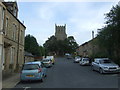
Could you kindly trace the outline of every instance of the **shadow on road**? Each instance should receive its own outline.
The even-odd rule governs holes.
[[[42,82],[38,80],[36,81],[22,81],[21,83],[21,81],[17,84],[33,84],[42,83]]]

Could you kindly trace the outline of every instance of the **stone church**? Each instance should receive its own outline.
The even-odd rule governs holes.
[[[55,24],[55,36],[57,39],[58,40],[63,40],[67,38],[66,29],[66,24],[63,26],[59,26]]]

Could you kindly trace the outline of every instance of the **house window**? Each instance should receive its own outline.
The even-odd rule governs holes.
[[[19,64],[22,64],[22,59],[23,61],[22,56],[23,58],[22,53],[22,49],[20,49],[19,52]]]
[[[15,34],[14,32],[15,35],[14,40],[17,40],[17,25],[15,25]]]
[[[5,32],[5,36],[7,34],[8,26],[8,18],[6,18],[6,25],[5,25],[6,27]]]
[[[21,43],[23,43],[23,31],[21,29]]]
[[[21,45],[23,42],[23,32],[24,31],[20,30],[20,41]]]
[[[17,27],[14,23],[13,25],[13,40],[16,40],[17,28]]]
[[[11,56],[10,60],[10,64],[13,64],[14,62],[15,57],[14,59],[15,56],[15,48],[13,47],[11,47],[10,56]]]
[[[1,26],[1,30],[3,30],[4,24],[3,26],[4,22],[4,18],[5,10],[6,9],[2,8],[2,17]]]
[[[14,16],[17,17],[17,9],[15,7],[14,12]]]

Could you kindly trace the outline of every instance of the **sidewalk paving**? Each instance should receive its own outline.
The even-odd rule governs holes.
[[[14,88],[16,84],[20,81],[20,73],[13,73],[5,75],[3,74],[2,78],[3,76],[2,81],[2,88]]]

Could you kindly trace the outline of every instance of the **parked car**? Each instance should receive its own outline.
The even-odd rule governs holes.
[[[47,56],[46,58],[50,59],[53,65],[55,64],[55,61],[54,56]]]
[[[68,59],[72,59],[72,54],[71,56],[70,54],[65,57]]]
[[[22,81],[35,80],[41,80],[39,81],[43,82],[43,78],[46,77],[46,69],[43,64],[39,61],[35,61],[37,62],[28,62],[23,65],[22,70],[20,76],[20,80]]]
[[[88,58],[82,58],[79,62],[80,65],[90,65],[90,59]]]
[[[42,60],[42,64],[43,63],[45,67],[51,67],[52,66],[52,62],[50,58],[45,58]]]
[[[65,56],[71,55],[69,53],[65,53]]]
[[[98,71],[102,74],[103,73],[116,73],[120,72],[120,67],[109,59],[107,58],[96,58],[95,57],[94,62],[93,61],[91,66],[92,70],[94,70]]]
[[[74,60],[74,63],[80,63],[78,62],[82,59],[80,58],[82,57],[76,56]]]

